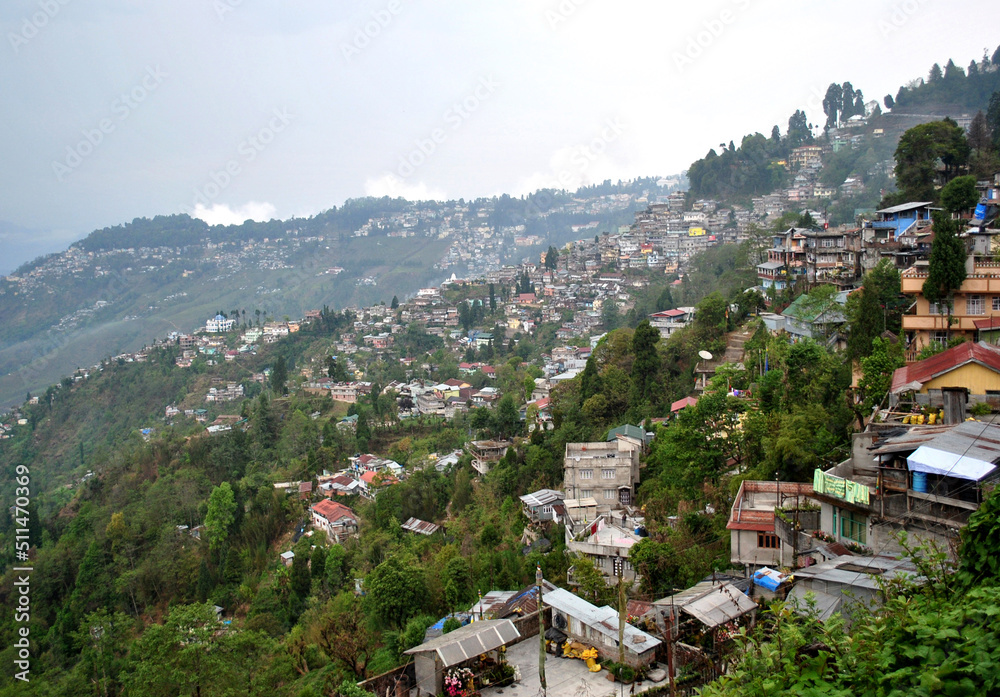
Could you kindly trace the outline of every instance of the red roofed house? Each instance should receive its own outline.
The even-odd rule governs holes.
[[[800,504],[804,505],[813,493],[813,485],[802,483],[744,480],[741,485],[732,507],[727,529],[731,531],[731,564],[745,568],[748,576],[759,567],[793,566],[793,553],[791,549],[784,550],[775,529],[775,507],[793,508]]]
[[[943,401],[942,388],[953,387],[966,388],[969,392],[969,404],[986,401],[1000,403],[1000,347],[982,342],[964,342],[929,358],[911,363],[894,371],[890,393],[893,406],[898,400],[898,396],[905,392],[914,392],[918,403],[936,407],[941,406]]]
[[[325,531],[329,539],[335,542],[339,542],[349,536],[358,533],[358,521],[353,512],[346,506],[328,499],[324,499],[310,507],[314,527]]]
[[[693,318],[694,313],[692,308],[678,308],[654,313],[649,316],[649,320],[651,325],[659,330],[662,338],[665,339],[677,330],[687,326]]]
[[[671,404],[671,412],[675,414],[685,407],[695,406],[699,399],[689,396],[676,401]]]
[[[521,305],[531,304],[535,303],[537,299],[534,293],[522,293],[517,295],[516,302],[518,304],[523,304]]]

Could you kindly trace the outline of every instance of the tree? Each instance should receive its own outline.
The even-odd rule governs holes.
[[[989,101],[988,107],[985,115],[986,123],[991,133],[994,146],[1000,148],[1000,91],[993,93]],[[1000,47],[997,51],[1000,52]]]
[[[390,309],[394,310],[398,308],[399,306],[399,302],[398,298],[395,294],[391,301]]]
[[[330,658],[342,662],[358,679],[367,676],[366,668],[377,641],[377,637],[371,630],[363,612],[362,602],[348,591],[337,596],[324,607],[317,626],[316,633],[317,642],[321,650]],[[342,696],[347,693],[339,692]]]
[[[831,83],[823,100],[823,110],[827,117],[826,126],[824,126],[828,129],[836,127],[838,122],[838,117],[843,105],[843,101],[844,93],[842,87],[835,83]]]
[[[495,289],[495,284],[490,282],[489,287],[489,305],[491,314],[495,313],[497,308]]]
[[[327,371],[327,376],[338,382],[346,382],[350,379],[344,366],[337,357],[332,355],[327,357],[327,361],[326,365]]]
[[[373,617],[381,624],[398,629],[404,627],[408,619],[418,614],[423,607],[427,594],[426,583],[422,571],[414,559],[394,554],[373,569],[365,579],[365,601]]]
[[[972,208],[979,202],[980,196],[976,186],[976,178],[973,174],[954,178],[944,186],[941,192],[941,203],[946,212],[952,214],[958,213]]]
[[[942,120],[919,125],[906,131],[901,138],[895,152],[896,161],[895,176],[904,198],[913,201],[936,201],[935,183],[938,176],[938,160],[944,164],[944,179],[950,179],[968,161],[970,150],[962,128],[949,118]]]
[[[891,110],[894,106],[895,102],[891,94],[886,94],[884,98],[883,97],[883,102],[886,108]]]
[[[164,624],[152,624],[133,646],[123,680],[126,693],[166,697],[180,694],[198,695],[225,680],[226,661],[219,648],[227,633],[219,632],[215,614],[211,605],[174,606]]]
[[[945,302],[947,307],[947,325],[945,331],[950,334],[951,317],[954,292],[960,288],[966,277],[966,265],[967,254],[964,242],[958,236],[958,223],[939,212],[935,212],[933,219],[934,240],[929,261],[928,275],[922,286],[922,295],[931,303]]]
[[[893,372],[905,364],[901,344],[877,337],[873,340],[870,354],[861,359],[862,377],[859,382],[859,386],[863,399],[862,407],[865,413],[869,414],[878,406],[882,404],[892,383]]]
[[[870,353],[873,339],[886,331],[899,334],[901,325],[901,317],[908,301],[901,294],[901,275],[889,259],[884,259],[864,276],[861,289],[848,296],[845,313],[848,325],[848,354],[851,359],[858,360]]]
[[[310,537],[302,536],[294,547],[294,556],[290,574],[291,590],[301,599],[307,598],[311,590],[310,557]]]
[[[494,428],[499,438],[510,438],[518,434],[521,430],[521,423],[518,409],[512,396],[510,393],[503,395],[497,404],[496,411],[494,415]]]
[[[212,551],[217,550],[223,546],[226,541],[235,516],[236,505],[234,493],[229,482],[222,482],[219,486],[215,487],[210,496],[204,523],[209,539],[209,546]]]
[[[929,72],[928,79],[929,82],[932,83],[940,81],[943,77],[942,69],[940,67],[938,63],[934,63]]]
[[[640,408],[651,403],[658,388],[660,361],[657,349],[660,338],[660,331],[652,326],[648,320],[643,320],[634,331],[631,344],[632,351],[634,358],[631,374],[632,386],[632,408]]]
[[[555,247],[550,245],[545,256],[545,268],[552,270],[556,270],[558,263],[558,251]]]
[[[279,356],[271,371],[270,378],[270,384],[271,390],[277,394],[282,395],[287,394],[286,384],[288,379],[287,364],[284,356]]]

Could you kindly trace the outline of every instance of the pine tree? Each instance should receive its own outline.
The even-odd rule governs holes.
[[[936,211],[933,221],[934,240],[929,261],[928,275],[922,287],[922,293],[929,302],[935,303],[944,301],[947,307],[947,322],[946,331],[949,339],[954,292],[960,288],[966,277],[966,265],[967,254],[964,242],[958,236],[958,222]]]

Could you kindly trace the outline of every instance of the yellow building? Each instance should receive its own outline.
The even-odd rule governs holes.
[[[951,338],[975,339],[984,321],[994,317],[1000,319],[1000,263],[985,257],[970,258],[968,276],[954,296],[950,328],[948,324],[948,311],[944,303],[934,304],[925,299],[922,293],[922,286],[928,275],[928,267],[926,263],[913,266],[902,273],[902,292],[916,301],[912,312],[902,317],[902,330],[911,338],[906,357],[908,362],[915,360],[920,349],[932,343],[944,344]]]
[[[910,363],[894,372],[890,393],[896,397],[909,391],[918,394],[917,402],[938,406],[942,403],[942,391],[946,388],[963,388],[969,391],[969,404],[986,401],[1000,405],[1000,347],[983,342],[975,343],[970,341],[958,345],[926,359]]]

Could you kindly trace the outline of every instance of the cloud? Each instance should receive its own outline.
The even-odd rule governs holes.
[[[366,180],[365,189],[367,195],[378,197],[384,196],[399,197],[412,201],[425,200],[447,200],[447,195],[441,190],[432,188],[423,182],[411,183],[391,173],[388,173],[378,178]]]
[[[197,204],[191,215],[211,225],[240,225],[249,219],[259,222],[265,222],[274,218],[276,213],[276,207],[270,203],[252,201],[236,208],[232,208],[225,204],[213,204],[210,209],[202,204]]]

